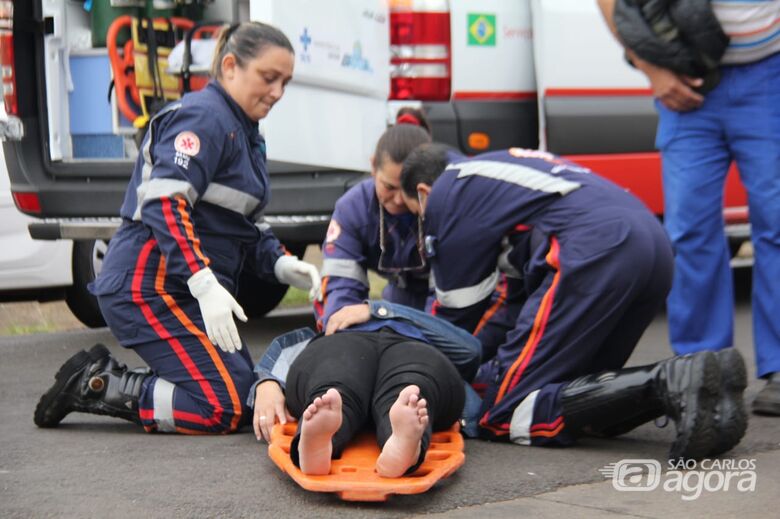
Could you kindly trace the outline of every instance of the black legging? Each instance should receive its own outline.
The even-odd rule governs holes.
[[[409,472],[415,470],[423,461],[429,444],[432,430],[448,429],[460,417],[465,401],[463,382],[454,366],[442,353],[432,346],[401,335],[388,328],[384,328],[377,332],[343,332],[314,339],[292,364],[286,380],[286,399],[288,408],[293,415],[300,418],[306,407],[330,388],[336,388],[341,395],[343,420],[340,428],[333,437],[333,458],[338,458],[354,435],[372,418],[376,428],[377,443],[382,448],[392,432],[389,416],[389,410],[403,388],[413,384],[420,388],[420,396],[427,400],[429,423],[423,435],[420,457]],[[292,443],[290,454],[295,465],[299,467],[298,452],[300,428]]]

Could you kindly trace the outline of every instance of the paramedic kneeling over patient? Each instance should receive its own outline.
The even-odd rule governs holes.
[[[257,126],[281,97],[293,74],[294,54],[288,38],[275,27],[251,21],[224,29],[217,44],[212,69],[213,80],[202,90],[167,105],[151,120],[121,210],[122,224],[110,243],[101,272],[92,287],[107,323],[122,346],[134,349],[151,369],[129,371],[115,360],[102,344],[76,354],[59,369],[55,383],[38,403],[33,420],[40,427],[55,427],[71,411],[110,415],[144,425],[146,430],[189,434],[234,432],[249,418],[243,400],[255,380],[251,359],[238,334],[233,316],[247,320],[235,298],[239,274],[246,268],[263,278],[313,291],[320,285],[316,268],[288,254],[262,221],[262,210],[268,203],[270,191],[264,141]]]
[[[475,380],[485,388],[478,419],[481,437],[530,445],[568,445],[586,431],[613,436],[665,414],[674,420],[678,432],[669,454],[670,458],[698,458],[723,452],[734,446],[744,434],[746,422],[742,397],[744,375],[734,380],[712,352],[669,359],[650,366],[622,369],[670,289],[673,259],[670,244],[659,221],[633,195],[582,167],[547,152],[515,148],[466,158],[440,145],[425,145],[412,152],[404,163],[401,182],[408,208],[424,217],[426,250],[435,282],[438,316],[469,329],[483,313],[500,269],[524,278],[527,297],[514,325],[493,359],[485,359]],[[531,228],[544,239],[513,242],[517,230]],[[745,369],[741,358],[736,358],[730,370]]]
[[[354,326],[326,336],[316,336],[311,329],[299,329],[277,338],[255,369],[259,380],[256,390],[250,393],[250,400],[254,399],[254,427],[257,438],[269,440],[274,422],[286,423],[290,413],[299,420],[298,430],[290,448],[291,459],[305,474],[322,475],[330,473],[331,459],[338,458],[351,439],[369,423],[375,424],[377,442],[381,449],[376,465],[377,474],[384,477],[398,477],[414,471],[424,460],[433,432],[448,429],[461,415],[464,405],[464,379],[470,380],[479,364],[481,347],[478,340],[463,330],[417,310],[383,301],[373,301],[367,304],[350,305],[339,311],[349,313]]]
[[[345,306],[363,302],[369,295],[369,268],[389,280],[381,295],[385,300],[423,310],[429,293],[428,271],[422,255],[421,224],[416,216],[409,213],[401,198],[400,181],[401,165],[408,153],[421,144],[431,142],[429,126],[422,112],[412,108],[402,108],[394,126],[389,127],[378,140],[371,162],[372,177],[349,189],[336,203],[322,250],[323,255],[322,272],[322,303],[314,303],[320,329],[325,329],[330,316]]]

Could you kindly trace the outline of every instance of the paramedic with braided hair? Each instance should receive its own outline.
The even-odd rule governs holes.
[[[389,280],[381,295],[384,300],[422,310],[430,299],[429,270],[424,257],[421,219],[408,211],[401,195],[400,174],[403,161],[414,148],[431,140],[431,128],[423,112],[417,108],[401,107],[396,117],[396,124],[388,128],[379,139],[371,160],[372,177],[353,187],[337,201],[323,246],[322,287],[323,301],[313,303],[320,328],[328,334],[355,325],[352,313],[341,309],[363,303],[369,296],[368,269]],[[502,279],[493,294],[491,303],[477,324],[469,331],[479,338],[485,352],[493,352],[513,324],[518,310],[519,291],[513,289],[517,282]],[[356,325],[371,328],[372,323]]]
[[[323,253],[323,303],[315,302],[315,309],[320,327],[325,330],[330,317],[346,306],[362,303],[369,295],[368,269],[372,270],[388,280],[382,296],[385,300],[423,310],[429,292],[428,271],[421,253],[420,221],[404,206],[400,188],[400,167],[407,154],[419,145],[431,141],[430,130],[424,115],[420,110],[405,107],[399,111],[395,124],[387,129],[378,140],[371,162],[371,177],[353,187],[337,200],[322,249]],[[334,321],[331,325],[332,331],[340,324]]]
[[[102,270],[92,287],[107,323],[121,345],[136,351],[151,369],[128,371],[101,344],[75,355],[60,368],[54,384],[41,399],[35,411],[35,423],[41,427],[55,427],[71,411],[111,415],[144,425],[145,430],[191,434],[235,432],[249,417],[244,400],[255,379],[252,360],[237,331],[234,318],[247,319],[236,299],[238,277],[245,267],[265,279],[316,292],[320,283],[317,268],[287,253],[262,219],[262,211],[269,201],[270,190],[264,139],[257,126],[281,97],[293,74],[294,50],[286,36],[274,27],[256,22],[247,22],[224,28],[217,43],[209,85],[166,106],[151,120],[121,210],[122,224],[110,242]]]

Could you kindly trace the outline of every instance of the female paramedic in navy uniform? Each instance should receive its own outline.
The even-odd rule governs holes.
[[[367,272],[370,268],[389,280],[382,294],[383,300],[423,310],[429,297],[429,270],[424,259],[421,219],[409,212],[401,196],[400,181],[401,165],[410,152],[418,146],[431,141],[431,129],[422,111],[409,107],[403,107],[398,112],[395,125],[387,129],[378,141],[371,161],[372,177],[353,187],[337,201],[323,247],[322,288],[323,302],[314,302],[319,328],[331,332],[352,325],[352,314],[338,310],[366,301],[369,294],[369,282]],[[518,294],[513,285],[502,280],[494,291],[490,305],[477,325],[471,330],[480,340],[488,352],[494,351],[508,330],[512,328],[520,306],[517,302]]]
[[[41,398],[35,412],[36,425],[53,428],[71,411],[111,415],[142,424],[146,430],[189,434],[235,432],[249,416],[244,401],[254,379],[251,357],[238,335],[233,316],[247,320],[235,298],[240,271],[247,267],[261,277],[310,290],[320,286],[316,268],[288,254],[262,221],[262,211],[269,201],[269,179],[265,161],[265,142],[257,126],[281,97],[293,73],[294,51],[288,39],[277,28],[251,21],[224,29],[215,49],[211,82],[203,89],[166,106],[150,122],[121,211],[122,224],[109,245],[102,271],[92,287],[107,323],[122,346],[134,349],[152,369],[130,371],[116,361],[102,344],[76,354],[59,369],[54,386]]]
[[[371,160],[372,177],[353,187],[337,201],[323,246],[322,289],[323,303],[314,302],[319,326],[324,330],[330,316],[345,306],[361,303],[369,297],[368,269],[374,270],[389,281],[382,294],[385,300],[419,309],[423,308],[429,293],[428,284],[428,270],[423,259],[420,223],[415,215],[409,213],[401,198],[400,181],[401,165],[408,153],[419,145],[431,141],[430,130],[422,111],[403,107],[399,112],[395,125],[387,129],[380,138]]]

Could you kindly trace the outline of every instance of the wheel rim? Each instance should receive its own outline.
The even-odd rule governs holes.
[[[94,275],[96,277],[99,275],[102,269],[103,260],[108,246],[107,242],[103,240],[95,240],[92,250],[92,260],[91,262]]]

